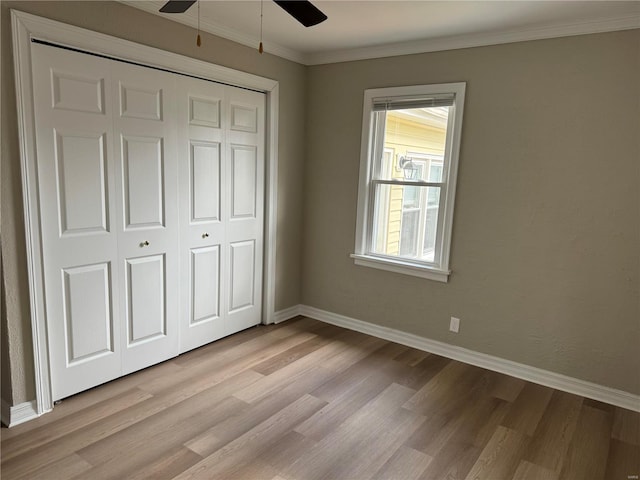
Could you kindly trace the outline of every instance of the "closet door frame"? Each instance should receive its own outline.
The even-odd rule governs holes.
[[[33,41],[42,42],[123,60],[141,65],[195,76],[204,79],[266,93],[265,204],[262,324],[270,324],[275,322],[275,266],[277,215],[277,189],[279,81],[239,71],[81,28],[11,9],[13,44],[23,197],[34,364],[36,397],[33,411],[24,420],[44,414],[53,409],[51,386],[44,288],[42,246],[37,175],[35,123],[31,69],[31,46]]]

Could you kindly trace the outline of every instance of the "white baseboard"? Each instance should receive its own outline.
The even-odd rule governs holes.
[[[8,427],[12,427],[36,418],[39,416],[36,410],[36,404],[35,400],[30,402],[25,402],[11,407],[4,399],[1,399],[1,417],[2,423]]]
[[[519,363],[411,334],[398,330],[382,326],[304,305],[298,305],[299,314],[327,323],[353,330],[455,360],[505,374],[548,387],[589,398],[631,410],[640,412],[640,396],[623,391]]]
[[[294,305],[294,306],[275,312],[274,317],[274,323],[277,324],[296,317],[302,314],[300,313],[301,305]]]

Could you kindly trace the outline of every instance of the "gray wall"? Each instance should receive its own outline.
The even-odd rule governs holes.
[[[640,343],[640,149],[640,30],[636,30],[310,67],[307,94],[307,134],[303,263],[303,303],[326,310],[619,389],[640,394],[640,377],[637,348]],[[450,283],[445,284],[354,265],[349,256],[354,247],[363,90],[367,88],[464,81],[467,85],[452,243]],[[461,317],[460,334],[448,333],[449,316]]]
[[[202,47],[196,47],[194,29],[115,2],[70,2],[66,1],[22,2],[1,1],[2,40],[1,52],[2,82],[2,156],[1,163],[2,215],[1,219],[4,296],[2,318],[2,398],[11,404],[17,404],[35,398],[34,382],[21,184],[11,45],[10,8],[12,8],[221,65],[278,80],[280,85],[278,208],[278,232],[276,250],[276,311],[298,304],[300,300],[301,250],[300,234],[302,227],[302,187],[304,148],[304,111],[306,70],[304,66],[268,54],[260,55],[256,50],[207,34],[202,34]],[[9,368],[4,361],[8,356]]]

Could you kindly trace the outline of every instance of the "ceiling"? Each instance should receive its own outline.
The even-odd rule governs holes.
[[[272,1],[265,0],[263,4],[263,39],[265,51],[301,63],[308,65],[468,47],[634,28],[640,28],[640,1],[584,1],[576,0],[528,1],[489,1],[319,0],[312,2],[329,17],[327,21],[306,29]],[[200,0],[200,25],[202,30],[257,48],[260,29],[260,1],[252,0],[219,1],[215,0]],[[195,4],[184,14],[162,14],[158,12],[164,1],[123,0],[122,3],[192,26],[196,26],[198,9]]]

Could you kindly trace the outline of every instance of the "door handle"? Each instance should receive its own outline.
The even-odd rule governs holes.
[[[202,238],[208,238],[209,236],[210,235],[206,232],[202,234]]]
[[[140,247],[150,246],[148,245],[150,245],[149,241],[145,241],[140,243]]]

